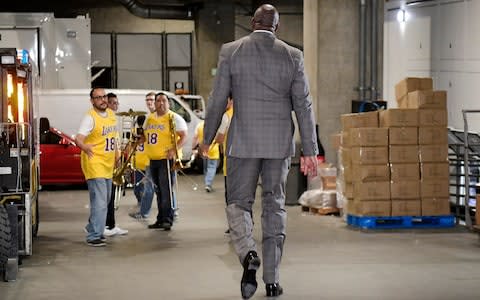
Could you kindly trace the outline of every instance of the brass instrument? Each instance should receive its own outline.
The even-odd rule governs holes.
[[[124,175],[126,171],[130,168],[130,163],[132,158],[137,150],[137,146],[141,143],[139,138],[134,138],[134,140],[129,142],[126,147],[125,149],[126,149],[130,150],[128,155],[127,157],[120,166],[115,168],[113,174],[112,180],[113,184],[117,186],[121,186],[124,185],[125,181]]]
[[[116,113],[117,116],[121,116],[125,117],[125,116],[134,118],[135,117],[142,115],[146,115],[148,113],[144,111],[133,111],[132,109],[128,109],[130,110],[126,112],[120,112]]]
[[[174,115],[170,113],[169,123],[171,131],[171,139],[173,143],[175,155],[174,156],[174,162],[172,168],[172,170],[176,171],[178,170],[182,170],[184,167],[181,161],[179,151],[177,144],[178,137],[177,137],[175,121],[174,120]]]

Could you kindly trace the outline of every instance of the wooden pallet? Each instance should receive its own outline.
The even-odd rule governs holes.
[[[334,208],[316,207],[302,206],[302,211],[304,212],[308,212],[312,214],[319,215],[339,215],[340,211],[338,208]]]

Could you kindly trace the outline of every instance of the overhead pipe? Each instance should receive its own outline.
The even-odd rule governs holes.
[[[180,6],[167,5],[161,6],[147,6],[143,4],[136,0],[116,0],[124,6],[134,15],[142,18],[161,19],[171,19],[192,20],[194,17],[194,13],[200,8],[199,4],[187,6],[188,5]]]
[[[377,0],[371,0],[371,32],[370,39],[371,37],[370,66],[371,70],[370,71],[371,78],[370,79],[370,89],[371,93],[370,98],[371,102],[377,101],[378,94],[377,91],[377,80],[378,74],[377,76],[378,59],[377,55],[378,51],[377,52],[378,42],[377,44],[378,38],[378,5]]]
[[[366,86],[365,88],[366,66],[366,0],[360,0],[360,18],[359,22],[360,27],[359,44],[359,85],[358,89],[359,93],[359,100],[364,102],[365,98],[365,94]]]

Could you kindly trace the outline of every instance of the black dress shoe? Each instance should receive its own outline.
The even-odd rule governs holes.
[[[153,223],[155,224],[148,225],[148,228],[151,229],[165,229],[163,230],[167,231],[171,230],[172,225],[170,223],[166,222],[161,223],[157,222]]]
[[[243,299],[247,299],[251,298],[254,294],[257,288],[256,273],[261,264],[260,259],[255,251],[249,251],[246,256],[243,263],[243,269],[244,267],[243,275],[241,281],[241,293]]]
[[[280,283],[276,283],[272,284],[266,284],[266,296],[269,297],[275,297],[279,296],[283,294],[283,288],[278,284]]]

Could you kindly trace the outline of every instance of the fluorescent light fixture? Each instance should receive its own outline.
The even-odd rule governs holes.
[[[406,20],[406,11],[402,9],[400,9],[397,14],[397,21],[401,23],[404,23]]]

